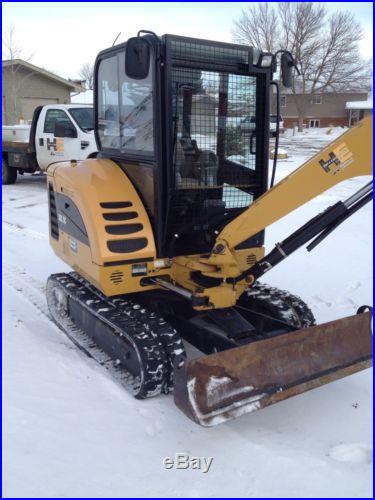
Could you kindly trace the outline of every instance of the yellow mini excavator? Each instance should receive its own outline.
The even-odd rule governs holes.
[[[56,254],[74,269],[72,273],[51,275],[47,284],[47,301],[54,320],[80,348],[104,366],[138,399],[173,391],[175,403],[186,415],[201,425],[211,426],[372,366],[371,308],[363,306],[352,316],[317,326],[311,311],[299,297],[259,282],[260,278],[305,243],[310,251],[347,218],[372,199],[372,182],[345,200],[327,208],[265,254],[264,228],[343,180],[372,174],[372,120],[364,119],[276,185],[268,187],[270,96],[279,96],[279,84],[272,79],[279,61],[282,85],[290,86],[296,64],[290,52],[266,53],[251,47],[169,35],[159,36],[143,30],[125,43],[102,51],[96,59],[94,100],[95,130],[99,153],[95,159],[52,164],[48,170],[50,242]],[[65,121],[56,123],[55,136],[71,141],[71,130]],[[185,351],[186,344],[192,354],[188,358]]]

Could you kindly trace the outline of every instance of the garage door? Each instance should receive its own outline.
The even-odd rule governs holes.
[[[38,106],[43,105],[56,104],[60,101],[55,98],[40,98],[24,97],[22,100],[22,118],[25,120],[32,120],[34,110]]]

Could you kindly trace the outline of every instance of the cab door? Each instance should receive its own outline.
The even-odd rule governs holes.
[[[78,159],[79,153],[79,142],[77,138],[78,134],[77,128],[66,112],[62,109],[50,107],[50,108],[41,113],[37,128],[36,141],[37,158],[39,166],[44,171],[50,164],[61,161],[67,161],[73,159]],[[54,135],[56,123],[64,124],[68,128],[72,130],[74,137],[57,137]]]

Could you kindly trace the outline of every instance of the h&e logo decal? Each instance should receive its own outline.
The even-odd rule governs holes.
[[[50,138],[47,138],[47,151],[50,151],[51,155],[53,155],[57,153],[63,153],[64,151],[64,145],[63,138],[55,138],[51,140]]]
[[[351,151],[347,147],[345,143],[341,143],[339,146],[329,153],[329,157],[326,161],[322,159],[318,162],[326,173],[331,173],[336,174],[340,171],[344,169],[353,162],[353,156]]]

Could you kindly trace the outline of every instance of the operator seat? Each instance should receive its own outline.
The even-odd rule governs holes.
[[[178,190],[179,189],[210,188],[217,186],[218,159],[215,153],[209,150],[202,150],[198,148],[197,141],[188,137],[182,137],[178,142],[176,154],[176,182]]]

